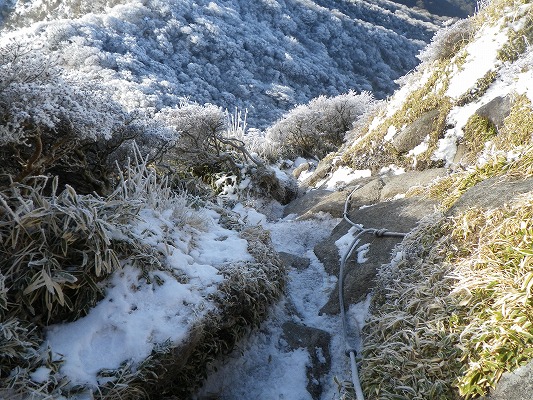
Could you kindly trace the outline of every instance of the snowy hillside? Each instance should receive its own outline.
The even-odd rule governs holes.
[[[394,81],[417,65],[416,54],[430,39],[440,24],[438,18],[386,0],[370,1],[297,1],[293,0],[261,1],[234,0],[230,1],[114,1],[84,2],[71,0],[66,2],[44,1],[4,1],[2,8],[3,21],[2,40],[16,40],[37,43],[49,54],[53,54],[64,67],[88,80],[104,81],[115,90],[115,99],[129,108],[160,108],[178,103],[184,97],[201,104],[210,103],[232,110],[236,107],[249,110],[249,122],[254,127],[265,127],[294,105],[304,103],[320,95],[335,95],[349,91],[372,91],[377,98],[384,98],[396,88]]]

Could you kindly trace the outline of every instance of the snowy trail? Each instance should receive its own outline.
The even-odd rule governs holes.
[[[309,267],[301,271],[291,267],[288,271],[288,281],[286,295],[275,307],[271,315],[259,330],[243,341],[233,353],[215,366],[216,372],[211,373],[203,388],[196,394],[196,399],[243,400],[253,399],[266,400],[310,400],[313,396],[307,391],[308,379],[305,368],[311,363],[311,356],[306,348],[291,349],[283,335],[282,325],[287,322],[291,322],[328,332],[331,336],[330,350],[331,356],[331,368],[329,374],[321,377],[322,394],[321,400],[338,398],[338,388],[333,378],[343,381],[349,379],[349,359],[344,356],[340,320],[338,316],[319,315],[319,310],[327,301],[330,293],[337,283],[337,277],[328,275],[313,251],[314,246],[329,235],[340,219],[325,218],[302,221],[291,220],[287,218],[276,222],[262,222],[263,226],[271,231],[273,243],[277,251],[290,253],[310,260]],[[361,325],[368,308],[368,302],[351,307],[348,312],[349,318],[356,317]],[[254,210],[247,211],[257,216]]]

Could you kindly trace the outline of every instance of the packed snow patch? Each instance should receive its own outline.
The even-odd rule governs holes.
[[[217,267],[240,261],[254,260],[247,250],[247,242],[239,237],[238,233],[224,228],[217,223],[219,215],[213,211],[205,210],[203,216],[207,222],[201,231],[192,226],[176,227],[171,219],[172,211],[157,212],[149,209],[143,209],[135,225],[130,230],[147,244],[159,250],[161,255],[166,255],[165,264],[169,270],[153,270],[144,274],[128,260],[123,260],[123,268],[113,273],[107,281],[105,298],[101,301],[84,317],[72,322],[50,326],[47,330],[46,340],[56,358],[64,360],[60,372],[70,380],[70,385],[87,385],[95,387],[105,383],[111,378],[99,376],[103,369],[119,369],[124,362],[130,363],[133,368],[147,358],[158,346],[167,343],[177,346],[187,338],[190,330],[206,313],[214,308],[214,304],[208,299],[209,295],[215,293],[223,279]],[[34,373],[34,380],[44,379],[46,370]]]

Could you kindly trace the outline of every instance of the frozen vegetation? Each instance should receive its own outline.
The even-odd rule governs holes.
[[[445,19],[392,1],[272,0],[184,1],[0,1],[0,399],[123,399],[162,398],[232,399],[355,399],[341,336],[342,323],[337,314],[320,313],[339,279],[327,271],[314,249],[338,227],[340,219],[321,211],[306,219],[283,214],[283,208],[297,197],[322,193],[338,195],[353,187],[439,167],[445,175],[422,187],[408,187],[389,201],[412,197],[433,198],[438,209],[409,235],[377,275],[373,294],[347,308],[348,320],[364,329],[358,355],[363,390],[369,399],[443,399],[476,397],[492,390],[503,374],[529,362],[532,348],[531,194],[488,209],[453,209],[468,189],[497,177],[499,184],[527,180],[532,173],[532,6],[527,0],[478,1],[480,12],[468,19],[443,23]],[[292,347],[284,326],[288,323],[325,333],[330,340],[324,348]],[[334,258],[347,251],[360,228],[355,226],[335,242]],[[354,259],[361,265],[368,263],[373,242],[359,246]],[[289,267],[279,253],[308,262],[303,267]],[[329,365],[317,379],[310,379],[309,371],[317,364]],[[456,2],[442,2],[444,16]],[[431,10],[432,2],[415,2]]]
[[[350,91],[372,91],[377,98],[384,98],[395,90],[395,80],[417,65],[416,54],[432,36],[442,21],[432,16],[389,1],[297,1],[293,0],[261,1],[150,1],[57,2],[53,1],[4,2],[3,41],[15,36],[16,40],[39,44],[45,53],[52,55],[69,73],[82,75],[86,80],[104,81],[114,92],[113,97],[130,110],[138,108],[156,110],[179,103],[181,99],[188,98],[200,104],[212,103],[225,109],[247,109],[250,126],[264,128],[295,105],[305,103],[320,95],[332,96]]]

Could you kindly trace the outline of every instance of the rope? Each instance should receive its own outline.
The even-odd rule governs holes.
[[[358,185],[352,191],[346,199],[344,206],[343,218],[351,225],[360,230],[354,238],[348,250],[341,259],[338,284],[339,286],[339,302],[345,349],[346,355],[350,357],[352,381],[356,395],[357,400],[364,400],[364,395],[361,386],[359,378],[356,360],[357,349],[361,346],[360,328],[357,320],[354,320],[355,330],[353,333],[353,343],[350,343],[350,339],[348,336],[348,328],[347,324],[344,300],[344,270],[347,261],[359,243],[361,236],[365,234],[371,234],[377,237],[405,237],[406,233],[392,232],[386,229],[364,228],[362,224],[357,224],[350,220],[348,213],[348,205],[352,195],[362,186]]]

